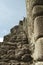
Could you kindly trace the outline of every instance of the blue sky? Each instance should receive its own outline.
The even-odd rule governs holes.
[[[0,0],[0,38],[3,38],[4,35],[8,34],[11,28],[19,23],[19,20],[22,20],[24,16],[25,18],[26,14],[26,10],[25,5],[26,7],[25,2],[25,0]]]

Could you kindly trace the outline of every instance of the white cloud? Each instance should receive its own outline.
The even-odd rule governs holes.
[[[3,42],[3,38],[0,37],[0,42]]]

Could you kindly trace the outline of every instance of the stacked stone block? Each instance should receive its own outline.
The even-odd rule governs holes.
[[[10,31],[11,31],[8,35],[4,36],[4,40],[1,44],[0,42],[0,65],[31,65],[33,61],[33,58],[31,56],[32,53],[30,48],[29,47],[28,39],[27,38],[26,29],[25,22],[27,21],[22,20],[24,21],[21,21],[20,20],[19,25],[13,27]],[[25,25],[25,28],[22,27],[24,27]]]
[[[43,65],[43,0],[26,0],[27,13],[27,17],[29,25],[28,26],[28,31],[29,29],[28,35],[30,39],[30,43],[31,43],[31,39],[33,42],[35,44],[35,47],[33,56],[35,63],[36,61],[35,65]],[[32,35],[34,39],[34,42],[32,39]]]

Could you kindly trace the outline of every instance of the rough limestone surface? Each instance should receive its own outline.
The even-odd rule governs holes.
[[[36,41],[35,46],[34,56],[34,60],[43,61],[43,38],[40,38]]]
[[[39,62],[34,65],[43,65],[43,62]]]
[[[39,16],[35,18],[34,23],[34,35],[36,41],[37,39],[43,37],[43,16]]]
[[[27,13],[27,17],[28,29],[28,38],[31,42],[31,39],[34,33],[34,22],[36,21],[34,21],[36,17],[38,17],[43,16],[43,0],[26,0],[26,7]],[[39,19],[41,19],[40,17]],[[40,20],[40,22],[41,22],[41,21]]]
[[[27,15],[28,29],[28,41],[29,39],[31,45],[31,42],[34,46],[33,53],[32,57],[33,55],[34,62],[32,63],[36,62],[35,63],[34,65],[43,65],[43,39],[42,40],[43,36],[43,0],[26,0],[26,5]],[[38,63],[39,61],[40,63]],[[34,56],[34,54],[35,54],[35,55]],[[42,62],[42,63],[41,63],[41,62]]]
[[[10,28],[10,33],[8,35],[4,36],[4,39],[2,43],[0,41],[0,65],[43,65],[43,0],[26,0],[26,6],[27,14],[27,18],[23,18],[25,19],[19,21],[19,24],[15,26],[11,29]]]
[[[0,65],[32,65],[33,61],[33,58],[31,56],[32,53],[30,48],[29,47],[28,39],[27,36],[26,31],[27,29],[25,25],[26,25],[26,21],[24,20],[22,21],[21,22],[20,20],[19,25],[14,26],[10,31],[10,33],[8,35],[4,36],[4,39],[2,43],[0,43]]]

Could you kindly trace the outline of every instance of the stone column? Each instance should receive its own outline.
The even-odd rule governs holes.
[[[37,65],[43,65],[43,0],[26,0],[27,13],[28,25],[28,32],[29,30],[28,35],[30,39],[31,42],[32,38],[31,40],[33,34],[34,36],[34,41],[36,41],[32,43],[35,43],[35,48],[33,56],[34,60],[38,62],[34,64]]]

